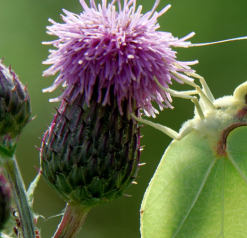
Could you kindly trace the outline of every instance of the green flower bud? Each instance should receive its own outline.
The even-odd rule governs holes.
[[[72,104],[67,100],[63,101],[50,127],[46,132],[42,141],[40,157],[41,155],[41,160],[42,174],[47,183],[58,192],[61,197],[68,203],[72,202],[87,207],[91,207],[108,202],[122,195],[125,188],[129,186],[136,177],[140,153],[140,133],[139,128],[135,122],[130,118],[128,112],[120,115],[116,99],[113,99],[111,105],[104,106],[96,100],[92,100],[89,107],[86,102],[86,98],[84,94],[78,94],[75,99],[70,95],[73,100]],[[127,103],[123,103],[124,112],[127,112]],[[98,98],[94,96],[91,98]]]
[[[10,190],[7,184],[7,182],[3,174],[2,170],[0,170],[0,232],[4,227],[4,226],[9,218],[11,210],[10,211],[11,205],[11,199]]]
[[[20,81],[15,73],[9,68],[6,68],[0,61],[0,136],[4,136],[9,134],[11,138],[15,138],[21,131],[22,129],[27,123],[30,117],[31,112],[30,99],[27,89]]]

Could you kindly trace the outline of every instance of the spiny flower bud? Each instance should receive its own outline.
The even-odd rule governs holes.
[[[3,229],[5,224],[10,216],[11,200],[10,190],[7,184],[6,178],[4,176],[2,170],[0,170],[0,231]]]
[[[27,123],[30,117],[31,112],[30,99],[27,89],[20,81],[15,73],[11,69],[6,67],[0,61],[0,136],[4,136],[9,134],[11,138],[15,138],[21,131],[22,129]]]
[[[87,106],[87,100],[85,94],[78,94],[75,89],[62,103],[50,127],[45,133],[41,147],[41,158],[42,174],[47,183],[60,194],[61,197],[67,202],[73,202],[88,207],[92,207],[112,200],[122,195],[125,188],[129,186],[136,177],[140,153],[140,134],[138,126],[130,117],[128,113],[124,113],[120,115],[116,99],[112,96],[110,105],[103,106],[97,100],[97,92],[95,92],[90,103],[90,107]],[[124,112],[128,110],[127,100],[122,105]],[[69,102],[73,98],[72,103]],[[76,97],[73,97],[73,92]]]

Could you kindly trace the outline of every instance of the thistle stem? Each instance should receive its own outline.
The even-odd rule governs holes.
[[[22,237],[27,238],[35,238],[35,229],[33,215],[30,207],[28,201],[26,194],[25,186],[23,181],[14,155],[12,158],[8,157],[9,158],[3,158],[3,165],[8,175],[14,197],[15,202],[19,215],[21,223],[21,225]]]
[[[91,208],[75,205],[77,204],[71,204],[67,203],[63,217],[61,223],[60,223],[58,228],[53,237],[54,238],[72,238],[76,237],[82,226],[88,213]]]

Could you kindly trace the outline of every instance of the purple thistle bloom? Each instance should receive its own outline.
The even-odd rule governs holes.
[[[60,15],[62,19],[65,23],[60,24],[50,19],[49,21],[54,25],[47,27],[48,34],[58,36],[58,39],[44,44],[50,44],[57,48],[57,50],[51,50],[49,58],[43,63],[53,65],[43,73],[44,77],[60,73],[52,86],[44,90],[44,92],[50,92],[56,89],[61,84],[66,88],[62,95],[57,98],[49,101],[59,101],[65,98],[76,87],[77,94],[85,93],[88,107],[94,90],[98,91],[97,102],[103,105],[110,105],[110,99],[109,94],[113,93],[117,100],[120,114],[123,114],[122,103],[124,100],[128,100],[128,111],[131,112],[138,108],[142,108],[147,116],[154,115],[159,112],[152,106],[152,100],[159,104],[160,109],[171,107],[171,99],[170,94],[162,90],[155,81],[155,77],[163,87],[168,88],[172,83],[172,79],[183,84],[182,78],[188,79],[187,75],[195,72],[189,66],[197,63],[197,61],[189,62],[183,62],[176,60],[176,52],[170,47],[187,47],[192,44],[186,40],[193,36],[193,32],[186,36],[180,39],[174,37],[171,33],[158,31],[159,25],[156,20],[169,9],[170,4],[158,13],[155,10],[160,0],[156,0],[152,10],[145,14],[141,14],[142,6],[139,6],[136,11],[136,0],[125,0],[122,7],[120,0],[117,0],[118,6],[118,12],[116,9],[115,0],[108,4],[106,0],[102,0],[102,4],[97,7],[94,0],[90,0],[90,7],[88,7],[84,0],[79,0],[84,10],[79,16],[64,9],[63,11],[67,16]]]

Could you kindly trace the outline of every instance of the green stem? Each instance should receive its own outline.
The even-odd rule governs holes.
[[[8,175],[12,189],[13,194],[16,205],[19,215],[21,223],[22,236],[25,238],[35,238],[35,231],[34,220],[32,212],[27,199],[25,187],[16,161],[15,156],[11,157],[13,158],[4,158],[3,160],[3,164],[6,171]]]
[[[87,214],[91,208],[87,208],[73,204],[70,204],[68,203],[65,210],[61,223],[60,223],[58,228],[53,237],[54,238],[72,238],[76,237],[76,236],[80,230],[84,222],[87,215]]]

